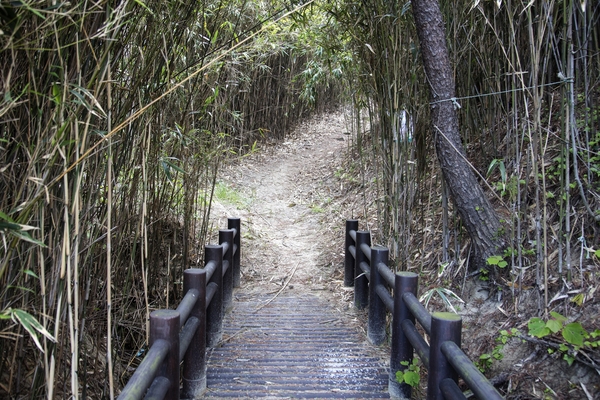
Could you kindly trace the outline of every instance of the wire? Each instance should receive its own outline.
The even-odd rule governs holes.
[[[453,102],[458,108],[462,108],[458,102],[459,100],[463,100],[476,98],[487,97],[496,95],[509,93],[528,90],[543,87],[558,85],[569,82],[568,78],[559,81],[540,85],[521,88],[517,88],[503,91],[487,93],[483,94],[466,96],[462,97],[453,97],[446,99],[437,100],[428,104],[432,105],[437,104],[445,102]]]

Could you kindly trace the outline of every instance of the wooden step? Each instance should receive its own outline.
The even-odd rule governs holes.
[[[228,313],[224,321],[224,333],[222,345],[209,351],[206,399],[216,398],[327,399],[387,399],[388,372],[384,361],[377,357],[373,348],[359,332],[326,300],[319,296],[308,294],[294,296],[290,294],[279,296],[263,307],[273,296],[251,296],[237,291],[232,312]]]

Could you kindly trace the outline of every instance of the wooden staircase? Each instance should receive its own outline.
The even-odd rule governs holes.
[[[289,291],[273,299],[273,296],[244,294],[243,289],[235,293],[233,310],[225,316],[223,341],[220,347],[209,350],[206,399],[215,398],[261,398],[284,399],[294,398],[315,399],[387,399],[388,374],[385,363],[376,355],[376,351],[350,323],[322,297],[309,294],[293,296]]]

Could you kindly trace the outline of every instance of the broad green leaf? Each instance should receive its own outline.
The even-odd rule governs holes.
[[[553,333],[557,333],[562,327],[562,323],[559,321],[554,319],[550,319],[546,324],[546,327]]]
[[[562,335],[567,342],[576,346],[583,346],[583,340],[588,334],[586,330],[582,326],[579,322],[574,322],[567,325],[563,328]]]
[[[550,313],[551,316],[562,323],[566,322],[567,320],[567,318],[560,314],[556,312],[552,311]]]
[[[562,342],[559,346],[559,351],[563,352],[563,353],[568,351],[569,349],[569,347],[563,343]]]
[[[404,383],[404,373],[401,371],[397,371],[396,374],[396,379],[398,383]]]
[[[542,338],[550,334],[550,330],[546,327],[546,323],[542,320],[540,318],[534,317],[528,323],[529,334],[538,338]]]
[[[420,376],[419,373],[412,371],[406,371],[404,374],[404,380],[409,386],[414,387],[418,385],[420,380]]]
[[[563,359],[567,361],[567,362],[570,367],[573,363],[575,359],[574,357],[568,354],[564,354]]]
[[[498,265],[500,261],[504,260],[503,259],[502,256],[496,255],[495,256],[491,256],[486,260],[488,265]]]

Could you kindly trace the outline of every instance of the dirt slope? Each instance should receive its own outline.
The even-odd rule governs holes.
[[[285,290],[317,292],[329,289],[333,272],[331,264],[332,254],[322,254],[331,247],[324,226],[320,222],[322,212],[335,194],[330,179],[341,163],[343,154],[347,146],[347,139],[343,113],[338,113],[319,117],[301,125],[286,142],[261,150],[226,168],[221,175],[221,182],[230,190],[241,195],[241,199],[222,198],[217,200],[212,215],[219,220],[214,226],[225,226],[226,216],[241,216],[243,227],[242,278],[246,284],[252,284],[256,291],[266,292],[279,290],[291,276]],[[339,227],[344,225],[344,217],[340,216]],[[341,247],[337,252],[344,252]]]

